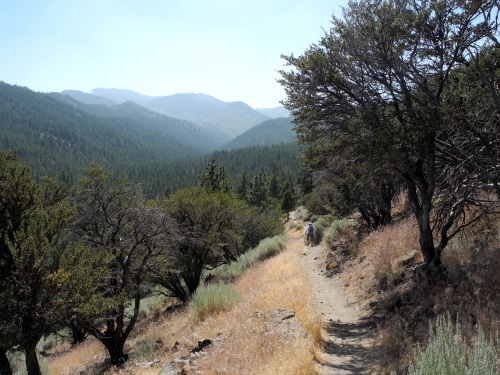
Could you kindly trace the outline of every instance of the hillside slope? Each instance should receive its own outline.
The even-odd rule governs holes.
[[[220,141],[226,142],[254,126],[269,118],[270,117],[259,112],[242,102],[225,102],[208,95],[203,94],[181,93],[166,96],[154,97],[146,96],[129,90],[107,89],[93,89],[92,94],[107,98],[121,104],[126,101],[132,101],[151,110],[162,114],[166,116],[180,119],[192,122],[201,127],[213,132],[212,136],[217,136]]]
[[[288,118],[280,118],[267,120],[258,125],[253,127],[224,145],[223,149],[232,149],[256,146],[266,146],[284,143],[294,142],[296,139],[296,133],[292,130],[294,126],[291,116]]]
[[[203,154],[199,149],[183,144],[153,127],[135,122],[119,121],[91,114],[73,106],[55,99],[51,95],[34,92],[26,88],[0,83],[0,150],[17,150],[23,162],[29,164],[34,175],[52,174],[71,184],[91,163],[99,163],[112,168],[118,172],[124,172],[133,177],[133,170],[171,160]]]
[[[106,118],[124,128],[147,131],[151,130],[160,132],[165,136],[173,139],[183,144],[208,152],[216,149],[221,146],[223,142],[209,131],[201,128],[191,122],[166,116],[150,110],[132,101],[127,101],[112,106],[108,105],[104,106],[95,101],[93,103],[91,98],[99,98],[92,95],[73,91],[69,91],[68,95],[62,96],[56,93],[50,94],[55,98],[78,108],[83,111],[96,116]],[[84,99],[87,101],[89,105],[85,105]],[[110,99],[103,98],[105,101]]]

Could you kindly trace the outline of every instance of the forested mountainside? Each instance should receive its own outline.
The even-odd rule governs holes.
[[[111,106],[115,106],[119,104],[114,101],[107,98],[83,92],[78,90],[65,90],[59,93],[64,96],[68,96],[82,103],[89,104],[98,105]]]
[[[91,94],[106,98],[120,104],[126,101],[132,101],[149,109],[167,116],[190,121],[202,127],[206,127],[213,130],[214,128],[225,134],[227,141],[244,132],[254,126],[270,118],[262,113],[254,109],[242,102],[225,102],[208,95],[200,94],[187,94],[181,93],[167,96],[153,97],[140,94],[129,90],[107,89],[94,89]]]
[[[197,184],[197,177],[212,159],[225,166],[232,180],[236,181],[240,172],[244,170],[252,176],[276,164],[288,176],[296,180],[295,162],[303,148],[293,143],[269,147],[253,147],[232,151],[221,151],[207,154],[211,147],[218,146],[208,133],[193,124],[186,121],[167,117],[151,111],[131,102],[125,102],[116,106],[88,105],[58,93],[46,94],[36,93],[26,88],[0,83],[0,150],[16,150],[24,163],[29,164],[34,176],[52,175],[69,185],[73,184],[92,163],[98,163],[113,171],[126,174],[131,180],[142,185],[160,195],[167,195],[179,189]]]
[[[300,156],[304,150],[303,146],[292,143],[268,146],[256,146],[239,149],[218,151],[196,158],[177,160],[167,163],[150,164],[133,171],[133,175],[147,187],[151,188],[156,195],[166,196],[182,188],[198,185],[198,177],[212,160],[225,168],[235,189],[239,177],[244,170],[250,178],[262,172],[267,173],[274,165],[281,171],[285,179],[289,179],[293,182],[297,181],[299,171],[297,165],[301,164]]]
[[[296,133],[292,130],[294,126],[291,116],[288,118],[278,118],[264,121],[264,122],[250,129],[224,145],[224,149],[231,149],[247,147],[261,145],[261,146],[292,142],[294,142],[296,138]]]
[[[181,143],[153,126],[135,121],[121,121],[103,116],[93,115],[78,108],[55,99],[49,95],[34,92],[26,88],[0,83],[0,150],[16,150],[24,163],[29,164],[35,177],[51,173],[68,184],[72,184],[82,171],[94,163],[99,163],[118,172],[129,173],[134,170],[171,160],[202,155],[202,150]]]
[[[76,96],[73,92],[68,96],[55,93],[51,94],[53,97],[74,106],[87,113],[108,119],[119,126],[132,132],[143,131],[149,131],[143,127],[148,127],[165,135],[165,136],[170,137],[183,144],[194,147],[205,152],[209,152],[221,147],[225,142],[211,132],[185,120],[169,117],[147,109],[131,101],[127,101],[120,104],[106,105],[84,104],[81,100],[91,101],[94,96],[80,92]],[[105,101],[110,99],[102,98]]]

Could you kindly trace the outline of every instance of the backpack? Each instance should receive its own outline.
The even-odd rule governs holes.
[[[314,230],[314,227],[311,225],[310,224],[307,228],[307,233],[309,234],[313,234]]]

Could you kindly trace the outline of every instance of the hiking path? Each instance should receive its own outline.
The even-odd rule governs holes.
[[[318,308],[322,318],[322,344],[320,350],[316,355],[317,364],[315,372],[319,375],[357,375],[377,373],[371,348],[372,341],[371,334],[375,324],[369,319],[364,317],[364,313],[354,297],[349,297],[345,289],[341,274],[326,270],[326,251],[324,243],[314,246],[305,246],[304,236],[306,223],[302,223],[295,211],[291,216],[291,221],[297,225],[301,225],[304,229],[298,230],[290,229],[288,233],[290,240],[288,245],[294,248],[299,256],[305,273],[310,281],[318,304]]]

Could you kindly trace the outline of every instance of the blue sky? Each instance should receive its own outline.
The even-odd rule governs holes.
[[[310,44],[317,42],[329,27],[332,14],[341,16],[341,6],[346,6],[347,0],[147,0],[0,0],[0,81],[27,87],[35,91],[50,92],[71,89],[87,92],[97,87],[129,89],[143,94],[157,96],[188,92],[208,94],[224,101],[243,101],[255,108],[275,108],[284,97],[284,91],[276,81],[279,75],[276,71],[285,67],[280,54],[302,54]]]

